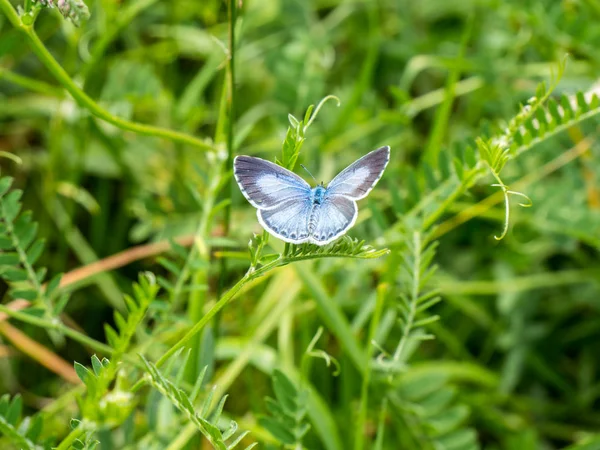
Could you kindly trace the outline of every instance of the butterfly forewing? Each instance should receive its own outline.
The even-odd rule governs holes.
[[[299,200],[310,197],[310,186],[302,178],[290,171],[273,163],[259,158],[247,156],[237,156],[234,161],[234,176],[243,194],[254,207],[261,209],[268,209],[276,207],[282,203],[291,200]]]
[[[332,180],[327,187],[327,193],[330,195],[340,195],[354,200],[358,200],[366,197],[380,179],[389,161],[390,150],[389,145],[373,151],[369,153],[352,164],[345,169]]]

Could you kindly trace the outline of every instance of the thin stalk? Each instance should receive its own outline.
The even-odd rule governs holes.
[[[367,358],[369,362],[366,368],[361,387],[361,398],[357,423],[355,429],[355,441],[354,450],[361,450],[364,448],[365,426],[367,416],[368,398],[372,369],[370,362],[373,355],[375,347],[371,344],[375,338],[376,333],[379,325],[388,288],[388,284],[382,284],[378,287],[377,294],[376,305],[370,325],[367,346]]]
[[[0,0],[0,7],[14,27],[23,33],[33,51],[48,70],[82,107],[86,108],[95,116],[124,130],[131,131],[144,135],[157,137],[185,144],[191,145],[203,150],[213,149],[211,145],[196,137],[183,133],[167,129],[125,120],[112,114],[100,106],[77,85],[47,49],[36,33],[32,25],[23,24],[9,0]]]
[[[235,31],[237,15],[237,11],[236,0],[230,0],[228,8],[229,22],[229,52],[226,88],[228,93],[227,100],[228,109],[227,116],[227,157],[225,165],[223,169],[225,174],[232,168],[233,162],[235,135],[235,121],[236,93],[235,84],[236,38]],[[229,235],[231,222],[232,176],[227,176],[226,182],[224,188],[225,196],[229,201],[224,210],[224,218],[223,227],[225,236]],[[222,295],[224,288],[227,271],[227,258],[220,259],[220,268],[217,286],[217,298]],[[217,317],[215,327],[219,328],[220,317]]]
[[[214,177],[211,177],[209,186],[204,200],[203,211],[199,226],[195,238],[195,243],[190,250],[186,263],[185,271],[189,270],[189,265],[195,260],[202,260],[206,264],[196,269],[191,278],[191,282],[193,286],[204,284],[208,284],[208,270],[210,255],[210,250],[206,244],[206,240],[209,235],[210,220],[221,179],[221,169],[216,162],[213,169]],[[190,292],[188,300],[188,316],[192,324],[202,319],[203,310],[206,302],[206,294],[204,291],[194,290]],[[199,364],[200,350],[202,338],[199,334],[194,340],[191,346],[191,359],[188,363],[186,374],[186,378],[192,385],[200,370]],[[179,281],[184,278],[180,277]]]
[[[148,8],[159,0],[138,0],[123,6],[117,5],[118,13],[111,25],[104,30],[94,45],[91,53],[91,57],[81,71],[80,76],[86,80],[90,74],[102,60],[104,54],[110,43],[114,41],[121,31],[139,14],[144,10]]]
[[[595,140],[596,134],[591,138],[587,138],[579,142],[573,147],[567,151],[561,154],[554,159],[543,166],[537,171],[529,173],[518,181],[512,184],[514,188],[521,189],[547,176],[588,151]],[[503,199],[503,193],[498,191],[487,197],[478,203],[473,205],[451,218],[440,224],[436,229],[433,237],[436,239],[461,224],[484,213],[493,206]],[[478,178],[483,175],[479,175],[475,178]]]
[[[454,67],[450,73],[446,84],[444,101],[436,112],[432,131],[423,155],[424,160],[433,165],[437,164],[439,154],[445,134],[447,130],[450,118],[452,105],[456,96],[456,86],[460,76],[462,67],[460,63],[463,61],[466,47],[471,35],[473,27],[474,17],[472,13],[467,20],[466,28],[463,33],[457,58],[458,62]]]
[[[54,450],[67,450],[73,448],[73,443],[88,431],[83,428],[82,424],[81,424],[69,433],[65,438]]]
[[[210,320],[228,304],[245,285],[269,272],[275,268],[306,260],[317,259],[332,257],[338,258],[340,257],[364,259],[369,259],[375,256],[370,255],[366,257],[358,255],[333,253],[331,254],[321,254],[317,253],[289,257],[280,255],[279,258],[257,269],[253,267],[228,291],[223,295],[215,305],[176,343],[155,363],[158,368],[163,364],[181,348],[185,346],[191,339],[203,329]],[[362,371],[364,359],[353,338],[351,349],[358,369]],[[352,336],[348,326],[346,325],[345,331],[348,336]],[[301,271],[302,276],[307,276],[307,271]],[[320,305],[324,307],[329,305]],[[339,319],[336,315],[335,319]]]
[[[374,450],[382,450],[383,446],[383,442],[385,429],[385,419],[387,415],[387,398],[382,399],[381,407],[378,422],[377,435],[374,447]]]
[[[41,81],[18,74],[10,71],[4,68],[0,67],[0,78],[29,90],[46,95],[60,98],[64,97],[64,91],[60,88]]]
[[[181,348],[185,346],[188,342],[202,330],[210,320],[230,302],[245,284],[260,276],[265,274],[269,270],[275,267],[278,260],[251,273],[246,273],[230,290],[226,292],[214,306],[175,344],[156,362],[157,368],[161,366]]]
[[[236,39],[235,32],[237,9],[236,0],[229,0],[229,40],[230,42],[228,68],[228,85],[229,89],[228,104],[229,105],[228,112],[227,145],[227,159],[225,169],[226,172],[232,167],[233,161],[234,147],[236,95],[235,88],[235,69],[236,47],[235,43]],[[229,233],[231,214],[231,203],[225,209],[224,231],[226,237]],[[230,176],[225,187],[225,194],[231,199],[232,184]]]
[[[50,320],[22,312],[12,310],[4,305],[0,305],[0,311],[9,316],[20,321],[49,330],[54,330],[59,332],[82,344],[102,353],[110,355],[115,351],[109,346],[85,335],[57,321]]]

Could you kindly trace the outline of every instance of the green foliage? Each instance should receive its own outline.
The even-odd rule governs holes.
[[[43,252],[45,245],[45,239],[37,238],[38,224],[33,220],[31,211],[21,212],[22,206],[21,201],[22,191],[17,189],[10,190],[14,179],[10,177],[1,177],[0,182],[0,276],[11,285],[10,297],[25,299],[50,308],[50,302],[53,297],[60,282],[60,276],[55,276],[49,283],[45,291],[42,287],[47,271],[45,267],[34,267]]]
[[[175,279],[175,284],[162,276],[157,277],[158,284],[169,293],[169,303],[174,304],[181,295],[206,290],[207,286],[203,284],[195,284],[191,282],[192,275],[199,270],[205,270],[208,266],[206,261],[197,252],[189,250],[173,241],[171,241],[172,256],[157,258],[157,262],[170,274],[171,278]]]
[[[525,151],[543,141],[551,138],[559,133],[590,119],[600,114],[600,100],[595,92],[589,93],[579,91],[571,95],[562,94],[556,98],[549,97],[547,103],[537,108],[535,113],[528,117],[515,132],[510,150],[515,155]]]
[[[290,448],[302,448],[302,439],[310,429],[310,425],[306,422],[307,406],[307,398],[308,394],[306,390],[302,388],[298,388],[284,373],[279,370],[275,370],[272,375],[272,384],[276,399],[266,397],[266,406],[270,415],[259,418],[259,423],[273,435],[281,444]]]
[[[163,375],[155,366],[140,355],[148,376],[148,382],[163,395],[168,398],[170,402],[190,420],[213,446],[213,448],[221,450],[232,450],[250,433],[246,431],[234,436],[239,428],[235,421],[230,421],[229,426],[224,430],[220,429],[219,422],[227,396],[223,396],[213,410],[213,396],[210,392],[203,402],[201,407],[197,409],[194,405],[200,392],[206,369],[199,376],[190,394],[187,393]],[[185,362],[180,368],[179,375],[175,378],[180,379],[186,366]],[[257,443],[247,445],[246,450],[253,448]]]
[[[393,354],[392,363],[401,367],[405,364],[408,358],[406,347],[412,341],[422,341],[432,339],[433,335],[426,332],[426,326],[440,319],[438,315],[430,314],[428,310],[441,300],[438,289],[427,290],[426,288],[438,267],[432,264],[435,254],[437,243],[431,241],[432,232],[424,233],[418,230],[408,228],[405,239],[406,250],[402,254],[402,272],[400,278],[400,292],[397,306],[398,312],[398,319],[402,334],[399,342]]]
[[[390,396],[390,404],[403,418],[402,429],[408,433],[419,448],[427,449],[454,450],[476,450],[480,448],[475,429],[465,426],[470,414],[470,410],[468,406],[457,401],[457,389],[449,384],[443,375],[434,374],[433,376],[426,376],[401,378],[396,392]]]
[[[261,447],[326,450],[507,449],[597,449],[600,391],[598,384],[600,203],[597,127],[600,123],[598,1],[510,0],[481,3],[434,0],[361,2],[133,0],[87,2],[94,20],[86,20],[87,8],[78,0],[0,0],[0,161],[4,177],[0,182],[0,259],[0,393],[3,412],[0,418],[0,448],[186,449],[203,447],[207,438],[218,448],[243,447],[256,440]],[[300,173],[300,163],[324,181],[373,148],[391,146],[391,161],[377,187],[360,203],[357,223],[342,239],[325,246],[284,244],[261,229],[251,208],[233,183],[231,161],[236,154],[257,155]],[[132,288],[138,272],[156,272],[143,278]],[[80,385],[64,361],[73,361]],[[21,420],[21,408],[33,416]]]
[[[8,438],[15,446],[24,450],[36,450],[44,448],[37,444],[41,434],[43,425],[42,417],[37,415],[33,418],[27,417],[22,419],[23,402],[21,396],[16,396],[11,400],[7,393],[0,398],[0,434]]]
[[[94,354],[91,359],[92,370],[77,362],[73,363],[78,376],[87,388],[85,399],[78,398],[81,415],[88,420],[109,426],[115,426],[121,424],[127,417],[135,406],[134,398],[129,391],[125,377],[117,375],[124,356],[129,349],[133,336],[143,320],[150,305],[155,299],[159,288],[152,273],[140,274],[138,282],[133,284],[133,296],[125,295],[124,299],[128,310],[127,320],[117,311],[113,312],[116,329],[105,323],[104,328],[107,340],[112,349],[112,360],[105,358],[100,359]],[[112,388],[111,386],[116,377],[117,379]]]
[[[130,343],[137,328],[142,321],[150,305],[155,299],[159,291],[159,287],[153,273],[147,272],[139,275],[138,282],[133,284],[133,295],[124,294],[124,299],[128,312],[127,320],[117,311],[114,312],[114,320],[116,325],[116,329],[106,324],[104,328],[108,343],[113,349],[113,357],[118,359],[128,350]]]
[[[308,107],[303,119],[299,120],[291,114],[287,115],[290,124],[284,141],[282,147],[281,161],[275,161],[280,165],[290,170],[294,170],[302,146],[306,138],[305,135],[310,126],[316,118],[324,104],[329,100],[336,100],[339,106],[340,103],[338,98],[332,95],[329,95],[322,99],[315,109],[314,104]]]

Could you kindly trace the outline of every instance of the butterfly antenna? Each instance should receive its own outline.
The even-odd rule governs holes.
[[[308,169],[302,164],[299,165],[312,177],[315,182],[316,184],[317,182],[317,180],[316,179]]]

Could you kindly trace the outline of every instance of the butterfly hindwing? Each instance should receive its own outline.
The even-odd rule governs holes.
[[[389,161],[390,151],[389,146],[385,146],[371,152],[356,161],[341,172],[331,181],[327,187],[327,192],[331,195],[341,195],[349,198],[353,200],[359,200],[366,197],[380,179]]]
[[[350,228],[354,225],[358,214],[358,207],[354,201],[342,196],[326,194],[324,200],[313,212],[313,216],[309,223],[310,241],[318,245],[324,245],[335,240],[345,233]]]
[[[282,167],[268,161],[259,158],[247,156],[237,156],[234,161],[234,176],[244,196],[255,207],[261,209],[270,209],[278,206],[284,201],[305,199],[310,197],[310,185],[296,174]]]
[[[272,234],[284,241],[296,244],[306,242],[310,239],[309,226],[309,221],[312,205],[309,195],[303,200],[289,200],[281,203],[275,207],[267,210],[259,209],[257,214],[260,224]]]

